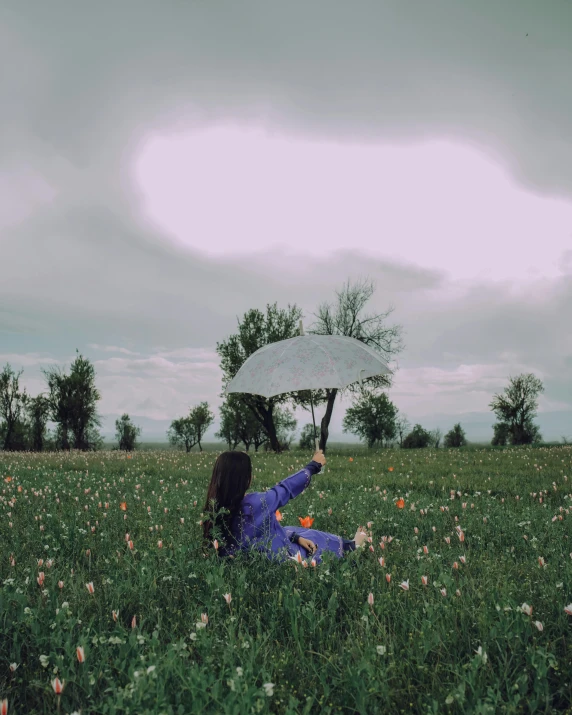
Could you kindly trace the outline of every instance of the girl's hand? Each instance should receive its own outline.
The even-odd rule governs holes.
[[[372,534],[371,529],[369,534],[360,526],[356,532],[354,539],[356,547],[361,547],[368,539]]]
[[[322,466],[325,465],[326,461],[325,457],[322,450],[317,450],[319,451],[316,451],[312,459],[312,461],[319,462]]]
[[[316,552],[317,548],[316,544],[310,540],[302,537],[300,537],[298,543],[301,546],[309,552],[309,554],[313,554]]]

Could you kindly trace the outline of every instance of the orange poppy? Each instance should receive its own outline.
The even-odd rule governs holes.
[[[127,504],[126,502],[122,502],[120,505],[120,509],[124,511],[128,510],[127,509]]]
[[[7,476],[4,481],[8,483],[12,481],[12,477],[11,476]]]
[[[349,461],[352,462],[353,460],[352,456],[351,458],[350,456]]]
[[[303,518],[302,517],[298,517],[301,524],[304,528],[311,528],[312,525],[314,521],[314,518],[309,517],[311,516],[307,516]]]
[[[388,469],[388,471],[392,472],[394,469],[394,468],[390,466]]]
[[[275,513],[277,521],[281,521],[283,518],[283,516],[278,509]]]
[[[405,503],[402,497],[396,502],[396,506],[400,509],[404,508],[405,504]]]

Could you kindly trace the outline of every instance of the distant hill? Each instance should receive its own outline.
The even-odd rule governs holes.
[[[496,419],[492,413],[469,412],[462,414],[438,414],[416,418],[407,415],[411,424],[419,423],[426,429],[430,430],[440,428],[444,436],[457,422],[461,423],[469,441],[487,443],[491,440]],[[554,411],[538,413],[535,421],[539,426],[543,440],[561,442],[564,435],[572,442],[572,411]],[[147,417],[131,415],[132,422],[142,428],[141,440],[145,442],[168,443],[166,434],[172,420],[155,420]],[[119,415],[103,415],[101,433],[107,442],[113,440],[115,431],[115,421]],[[330,441],[350,444],[360,442],[356,437],[333,427],[330,433]],[[218,422],[205,434],[206,441],[213,443],[217,441],[214,435],[219,429]],[[298,425],[301,430],[302,424],[300,420]]]

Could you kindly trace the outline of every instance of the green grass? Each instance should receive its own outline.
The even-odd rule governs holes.
[[[118,452],[83,454],[0,454],[0,699],[8,697],[10,713],[167,713],[505,713],[567,711],[572,701],[572,618],[563,611],[572,600],[572,515],[572,448],[368,451],[353,445],[331,449],[325,469],[305,492],[282,509],[285,524],[298,524],[298,516],[313,515],[313,527],[352,538],[357,526],[372,520],[374,553],[366,549],[339,560],[326,554],[318,568],[271,563],[258,554],[225,564],[214,553],[203,559],[199,543],[201,511],[216,452],[141,451],[130,458]],[[270,486],[305,465],[312,455],[293,451],[282,455],[252,454],[258,491]],[[49,682],[57,676],[66,682],[60,703]],[[534,607],[531,618],[519,610],[524,602]],[[85,663],[77,662],[77,646],[85,648]],[[461,525],[466,540],[460,542],[454,526]],[[208,613],[208,625],[200,629],[201,613]],[[406,502],[402,511],[394,503],[401,496]],[[38,572],[45,573],[43,586],[37,585]],[[85,584],[93,582],[95,593],[89,594]],[[380,549],[383,536],[394,537]],[[408,578],[408,592],[398,585]],[[230,607],[222,596],[232,593]]]

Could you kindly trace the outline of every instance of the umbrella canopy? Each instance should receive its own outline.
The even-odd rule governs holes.
[[[350,384],[371,377],[392,372],[375,351],[356,339],[344,336],[302,335],[293,338],[265,345],[248,358],[226,388],[225,393],[235,392],[255,394],[268,398],[287,392],[325,388],[344,388]]]
[[[347,336],[313,335],[304,335],[301,323],[300,336],[265,345],[248,358],[234,377],[226,386],[225,393],[246,393],[259,395],[268,398],[288,392],[326,388],[335,388],[342,389],[352,383],[371,377],[392,372],[377,353],[359,340]],[[313,405],[311,401],[315,435],[316,433]]]

